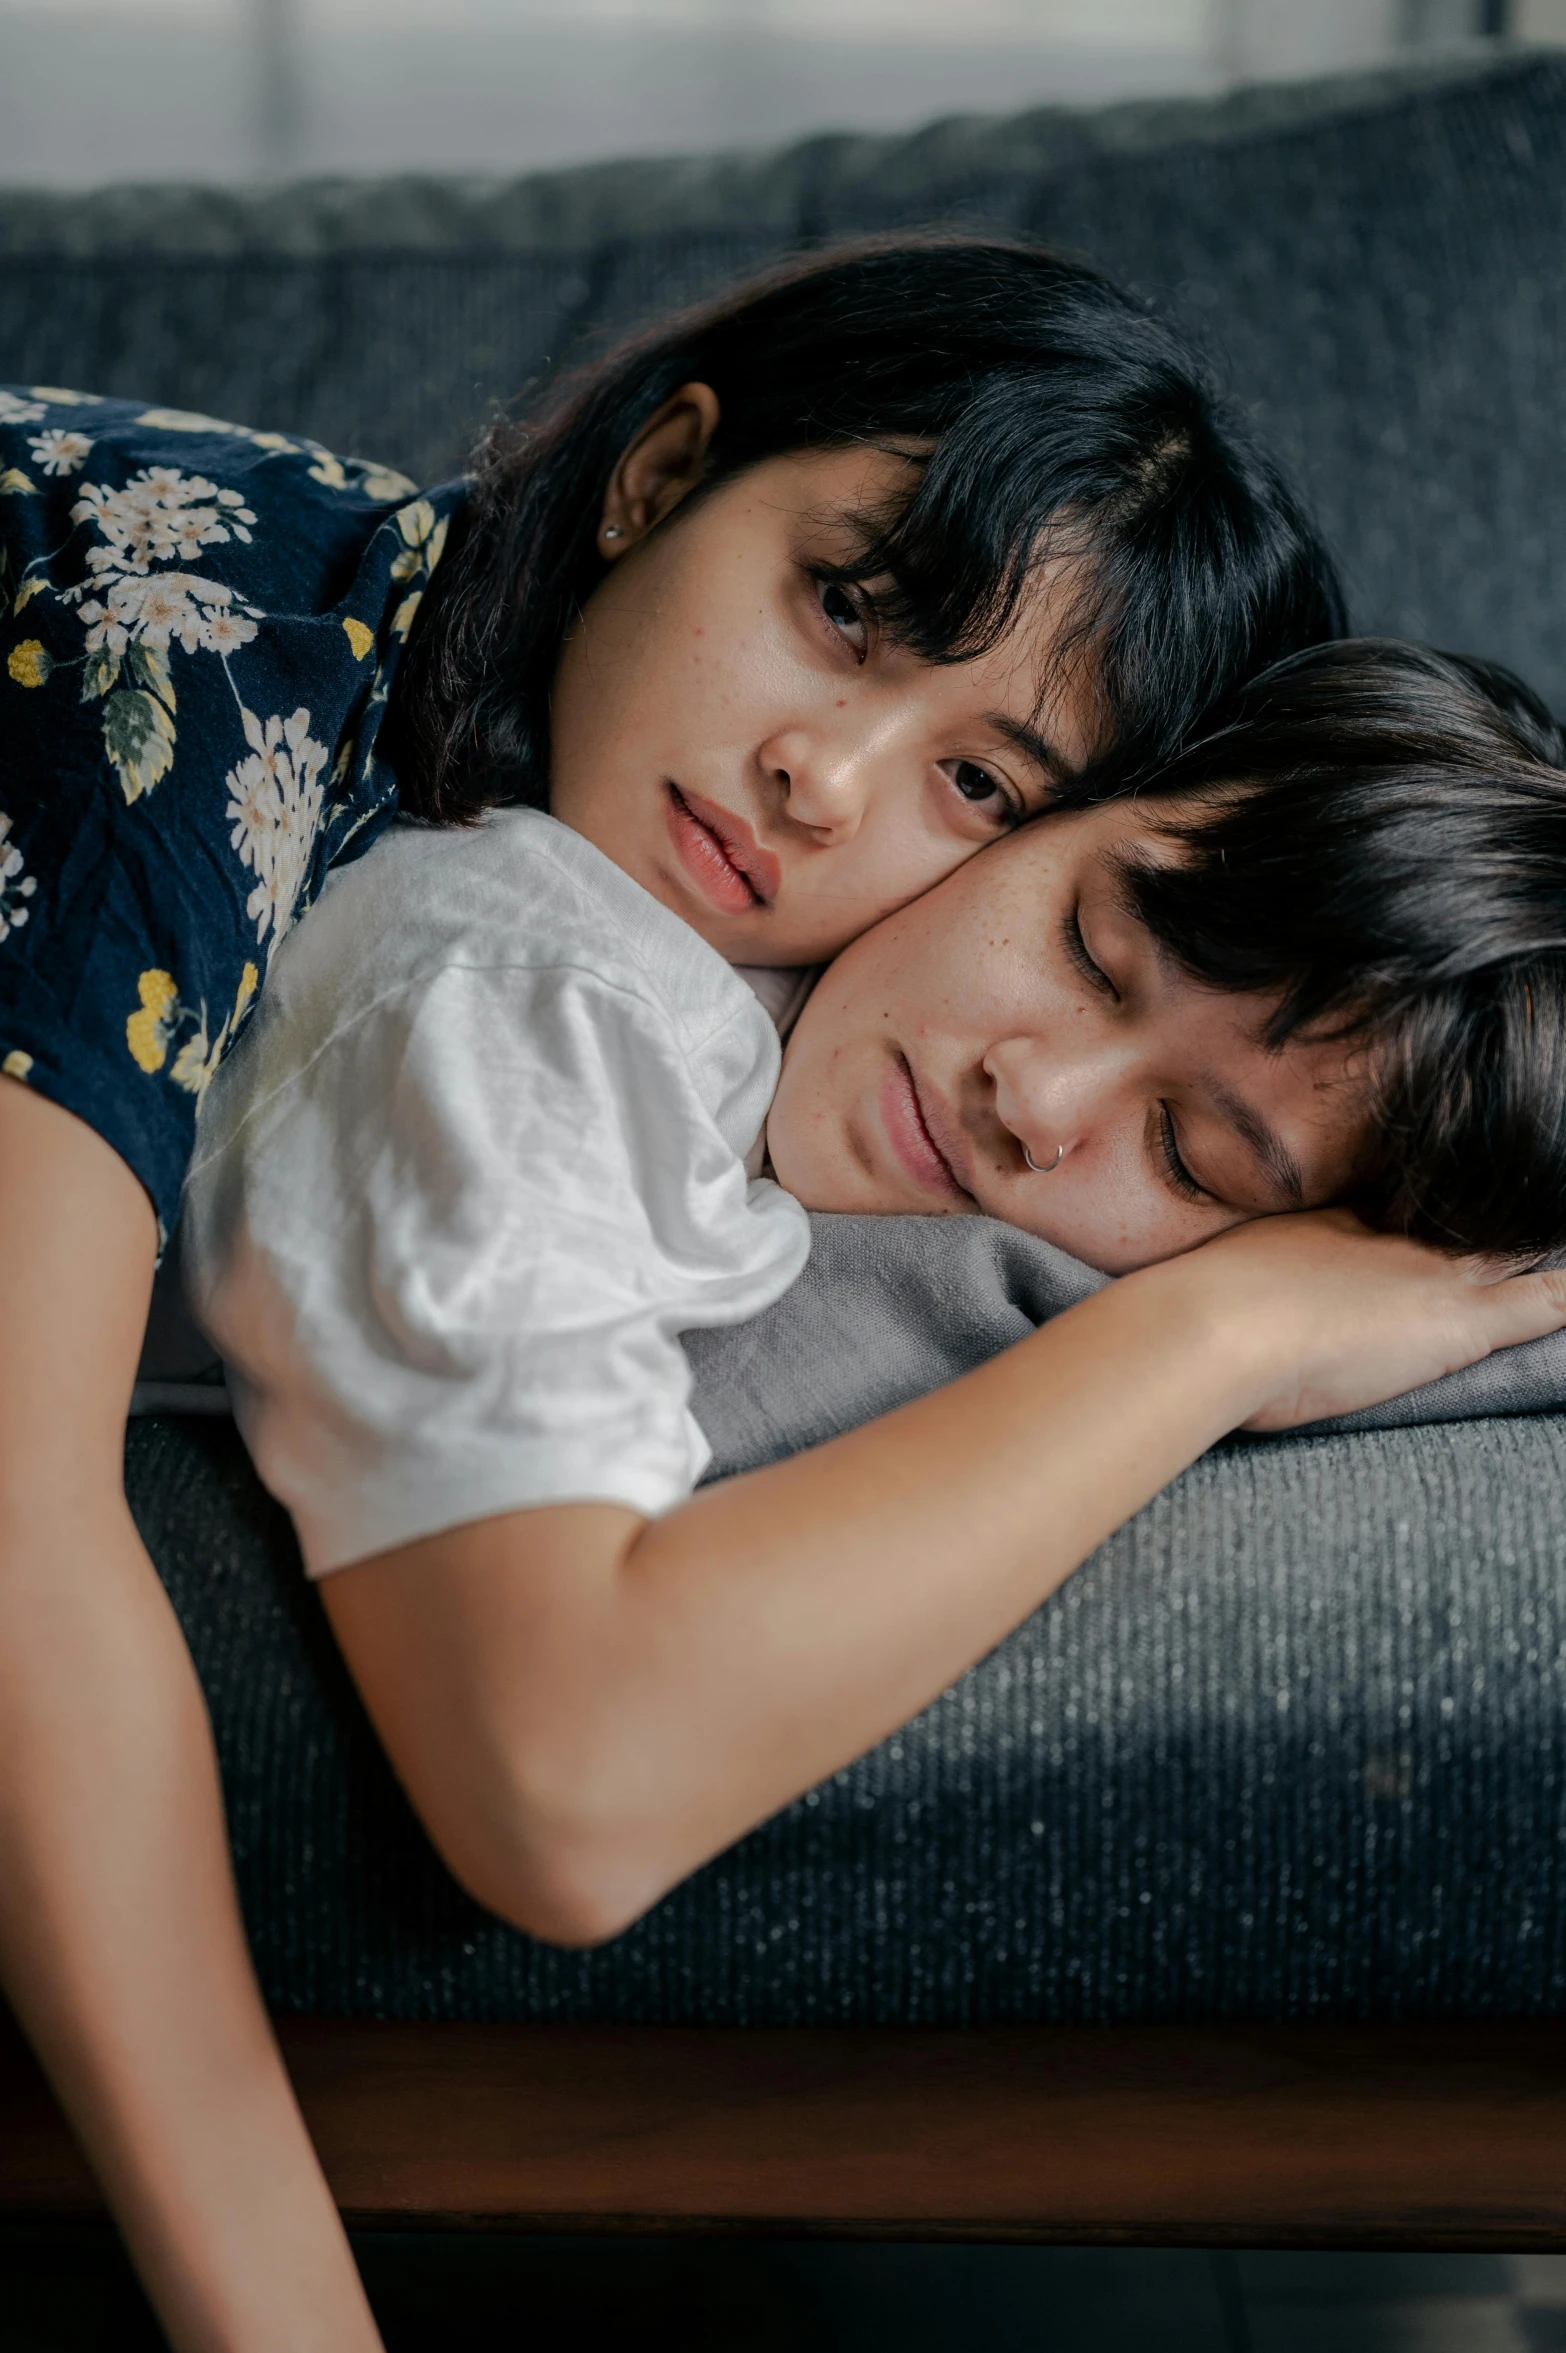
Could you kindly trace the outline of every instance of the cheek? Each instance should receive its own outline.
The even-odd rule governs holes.
[[[1114,1154],[1059,1173],[1065,1182],[1052,1194],[1050,1177],[1017,1188],[1018,1200],[1010,1215],[1030,1232],[1107,1275],[1121,1275],[1183,1253],[1237,1221],[1230,1216],[1173,1200],[1128,1156]]]
[[[833,1076],[841,1057],[834,1053],[819,1059],[791,1060],[786,1067],[766,1122],[768,1153],[777,1182],[808,1206],[839,1207],[849,1161]]]

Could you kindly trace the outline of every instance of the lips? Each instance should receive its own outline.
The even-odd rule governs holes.
[[[969,1203],[974,1198],[957,1173],[968,1165],[959,1134],[932,1087],[921,1090],[907,1061],[900,1053],[882,1084],[879,1097],[881,1121],[891,1147],[901,1166],[920,1189],[950,1201]]]
[[[782,878],[779,859],[760,844],[744,819],[673,784],[668,784],[668,822],[670,835],[684,870],[710,904],[726,914],[743,913],[774,901]]]

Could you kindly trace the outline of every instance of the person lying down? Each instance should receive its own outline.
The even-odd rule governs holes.
[[[823,974],[783,1050],[755,996],[712,946],[575,830],[533,809],[500,810],[463,836],[398,829],[338,877],[275,961],[266,998],[207,1095],[184,1206],[183,1255],[193,1306],[227,1361],[238,1420],[264,1480],[289,1508],[339,1642],[407,1792],[453,1872],[484,1903],[533,1934],[573,1943],[613,1936],[704,1859],[914,1714],[1053,1590],[1101,1540],[1216,1438],[1351,1411],[1566,1323],[1566,1278],[1516,1269],[1566,1241],[1566,791],[1555,723],[1505,673],[1422,650],[1363,640],[1294,655],[1240,694],[1230,720],[1133,796],[1061,806],[1021,827],[857,939]],[[794,1459],[696,1491],[707,1460],[678,1335],[745,1320],[782,1295],[805,1262],[810,1209],[1000,1217],[1121,1278],[961,1380]]]

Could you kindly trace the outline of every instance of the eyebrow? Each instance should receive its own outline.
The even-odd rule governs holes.
[[[1293,1209],[1303,1209],[1306,1201],[1304,1177],[1298,1160],[1275,1131],[1242,1099],[1219,1080],[1208,1080],[1208,1091],[1216,1105],[1244,1140],[1259,1163]]]
[[[1053,783],[1061,784],[1070,780],[1076,772],[1056,746],[1034,726],[1004,713],[993,712],[986,715],[985,723],[993,727],[997,733],[1019,750]]]

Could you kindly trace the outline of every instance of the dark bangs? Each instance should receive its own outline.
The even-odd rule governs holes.
[[[1324,646],[1280,666],[1243,691],[1234,723],[1172,765],[1152,789],[1157,797],[1195,795],[1204,806],[1169,818],[1177,862],[1128,861],[1123,874],[1130,905],[1185,971],[1204,985],[1275,1001],[1263,1035],[1275,1049],[1300,1036],[1335,1036],[1362,1044],[1372,1113],[1360,1206],[1373,1221],[1449,1248],[1531,1257],[1566,1246],[1566,785],[1561,728],[1521,681],[1489,665],[1376,640]]]
[[[1280,638],[1304,646],[1336,635],[1342,619],[1331,578],[1281,563],[1253,602],[1233,589],[1270,569],[1258,489],[1206,402],[1181,398],[1172,378],[1159,386],[1157,431],[1107,397],[1099,367],[1063,359],[1047,381],[1001,374],[968,397],[924,463],[909,499],[887,517],[863,519],[861,552],[836,577],[887,580],[891,595],[877,595],[877,619],[904,646],[933,665],[966,661],[990,652],[1008,633],[1040,571],[1062,561],[1074,574],[1063,632],[1054,639],[1054,662],[1091,664],[1104,720],[1102,751],[1067,790],[1067,800],[1095,799],[1148,778],[1172,758],[1194,725],[1241,680],[1261,641]]]
[[[419,615],[389,716],[404,808],[435,821],[464,822],[497,800],[547,801],[549,688],[569,627],[605,573],[596,538],[602,496],[619,456],[648,417],[686,381],[710,383],[721,407],[700,495],[767,458],[816,447],[883,446],[919,456],[915,487],[899,512],[859,518],[864,546],[854,574],[889,582],[880,620],[924,660],[954,663],[994,646],[1010,626],[1041,563],[1065,555],[1080,566],[1066,654],[1092,659],[1106,725],[1097,787],[1117,786],[1172,755],[1197,720],[1257,666],[1341,628],[1341,602],[1329,559],[1281,476],[1179,337],[1095,273],[1026,244],[945,235],[877,240],[815,254],[648,332],[559,386],[536,419],[497,425],[479,455],[471,496]]]

